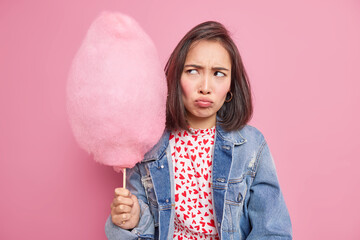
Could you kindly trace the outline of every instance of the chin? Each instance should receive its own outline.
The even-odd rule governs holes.
[[[214,114],[215,113],[207,114],[203,114],[199,113],[201,114],[193,114],[194,117],[201,118],[209,118],[213,116]]]

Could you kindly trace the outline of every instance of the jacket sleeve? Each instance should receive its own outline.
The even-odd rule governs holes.
[[[136,195],[138,199],[140,207],[140,217],[138,225],[134,229],[130,230],[123,229],[112,222],[110,213],[105,224],[105,231],[106,235],[109,240],[120,240],[126,239],[130,240],[141,239],[154,239],[154,220],[149,208],[144,188],[141,182],[141,177],[138,164],[133,168],[128,170],[127,175],[127,182],[128,188],[132,194]]]
[[[250,196],[248,204],[248,213],[252,228],[247,240],[258,240],[262,239],[273,240],[287,239],[288,240],[292,239],[292,229],[290,217],[280,188],[274,162],[267,144],[265,140],[264,140],[259,150],[256,169],[256,174],[250,189]]]

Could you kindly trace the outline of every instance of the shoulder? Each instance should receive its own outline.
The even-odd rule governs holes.
[[[257,128],[253,126],[249,125],[245,125],[244,127],[236,131],[237,133],[238,134],[242,136],[245,140],[245,144],[241,145],[246,149],[250,151],[248,152],[261,152],[263,148],[267,145],[265,138],[262,132]]]
[[[170,130],[164,129],[163,133],[159,140],[148,152],[144,154],[144,158],[141,162],[145,162],[153,160],[157,160],[162,157],[165,153],[165,151],[169,143]]]
[[[252,145],[258,145],[263,143],[264,141],[264,136],[261,131],[254,127],[250,125],[246,125],[240,129],[231,131],[230,132],[224,131],[220,125],[217,129],[217,131],[222,139],[227,140],[232,142],[236,145],[241,145],[244,143],[248,143],[247,145],[251,144]]]
[[[238,134],[239,134],[245,138],[247,142],[257,142],[261,143],[264,142],[265,138],[262,132],[257,128],[253,126],[249,125],[245,125],[244,127],[238,130],[237,129]]]
[[[238,151],[238,155],[245,154],[245,159],[248,159],[247,165],[251,170],[253,173],[257,172],[258,167],[260,160],[267,152],[268,147],[267,143],[263,134],[260,130],[253,126],[249,125],[245,125],[242,129],[238,130],[237,129],[238,134],[241,134],[246,140],[245,144],[241,145],[242,149],[241,151]]]

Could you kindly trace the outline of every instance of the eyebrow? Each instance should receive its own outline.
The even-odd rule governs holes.
[[[203,69],[204,67],[199,65],[193,64],[187,64],[189,65],[185,65],[184,68],[189,67],[193,67],[199,69]],[[213,67],[212,70],[220,70],[229,71],[229,69],[221,67]]]

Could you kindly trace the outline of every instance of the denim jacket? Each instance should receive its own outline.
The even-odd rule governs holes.
[[[255,128],[248,125],[237,131],[225,132],[218,123],[216,128],[213,159],[212,188],[215,220],[220,239],[292,239],[292,228],[290,218],[279,184],[273,159],[263,135]],[[128,171],[128,189],[137,196],[141,208],[140,219],[137,227],[131,230],[125,230],[113,224],[110,215],[105,223],[105,232],[109,240],[152,239],[168,240],[173,239],[175,209],[174,188],[174,176],[169,144],[169,131],[165,130],[161,138],[155,146],[144,155],[144,159],[134,167]]]

